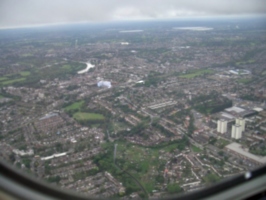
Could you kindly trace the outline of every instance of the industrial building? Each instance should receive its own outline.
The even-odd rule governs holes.
[[[227,132],[227,121],[226,121],[223,119],[219,120],[217,122],[217,131],[218,133],[222,133],[222,134]]]

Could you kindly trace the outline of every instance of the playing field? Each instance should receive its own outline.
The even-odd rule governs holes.
[[[64,108],[66,110],[64,111],[69,111],[77,109],[79,110],[83,104],[85,102],[83,101],[79,101],[77,102],[76,102]]]
[[[205,74],[212,74],[213,72],[213,70],[209,69],[202,69],[200,70],[195,70],[186,74],[179,76],[182,78],[193,78],[197,76],[199,76]]]
[[[75,118],[73,119],[80,120],[103,120],[105,119],[103,115],[94,113],[76,112],[78,113],[75,113],[73,117]]]

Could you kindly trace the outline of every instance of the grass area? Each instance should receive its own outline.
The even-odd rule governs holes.
[[[188,79],[193,78],[195,77],[198,76],[205,74],[212,74],[213,72],[213,70],[211,69],[201,69],[199,70],[194,70],[190,72],[186,73],[188,74],[181,75],[178,77],[185,78],[190,78]]]
[[[192,151],[198,153],[202,152],[202,150],[200,148],[193,145],[191,145],[191,147]]]
[[[105,119],[103,115],[102,114],[90,113],[80,112],[78,112],[73,115],[74,119],[83,121],[84,120],[103,120]]]
[[[30,53],[26,53],[21,55],[23,57],[28,57],[34,55]]]
[[[21,74],[19,75],[24,76],[28,76],[32,73],[28,71],[23,71],[19,73]]]
[[[251,59],[250,60],[244,61],[236,62],[236,65],[240,65],[249,64],[255,63],[255,60]]]
[[[1,81],[1,85],[9,85],[14,83],[21,82],[27,80],[24,78],[16,78],[18,79],[9,80],[2,82]]]
[[[1,95],[0,94],[0,99],[5,97]]]
[[[9,79],[6,77],[0,77],[0,81],[4,81]]]
[[[223,148],[229,144],[230,144],[230,142],[226,140],[219,138],[221,139],[219,139],[215,142],[215,146],[216,146],[222,149]]]
[[[148,193],[150,193],[155,189],[157,181],[156,180],[156,176],[153,175],[153,171],[155,170],[162,175],[162,172],[166,161],[162,160],[158,160],[159,152],[159,150],[155,149],[149,149],[144,147],[140,147],[140,146],[122,142],[118,141],[120,142],[116,142],[117,146],[116,161],[117,165],[122,169],[126,170],[133,176],[141,183]],[[112,145],[110,149],[113,153],[113,149]],[[111,156],[112,158],[113,154],[112,152]],[[162,169],[160,169],[160,166],[162,166]],[[126,182],[126,186],[128,186]]]
[[[77,102],[76,102],[64,108],[65,111],[78,110],[79,111],[81,107],[84,103],[84,101],[79,101]]]
[[[217,175],[213,173],[209,173],[211,174],[207,174],[207,175],[203,177],[203,181],[208,184],[214,183],[218,182],[221,178]]]
[[[248,84],[252,82],[252,79],[248,78],[241,78],[243,79],[238,79],[238,81],[239,83]]]
[[[51,80],[55,78],[63,77],[67,77],[72,74],[73,75],[77,73],[79,71],[85,68],[86,68],[86,64],[82,63],[74,62],[63,63],[59,61],[49,62],[50,67],[41,68],[37,68],[26,70],[16,74],[8,74],[3,77],[0,78],[0,86],[12,85],[13,84],[24,86],[26,85],[31,86],[35,84],[39,83],[40,79],[46,79]],[[37,61],[33,61],[32,59],[27,60],[29,61],[19,62],[21,64],[29,65],[33,63],[34,62],[36,66]]]
[[[71,66],[69,65],[64,65],[60,68],[70,70],[71,68]]]
[[[116,140],[115,143],[103,143],[102,146],[105,151],[105,155],[99,158],[98,165],[100,170],[108,171],[121,181],[125,187],[129,190],[139,191],[140,187],[135,184],[133,180],[112,165],[113,164],[114,148],[115,144],[117,145],[116,156],[116,163],[122,171],[126,171],[129,173],[139,181],[148,193],[152,193],[152,191],[157,189],[161,187],[164,182],[163,173],[167,160],[165,155],[168,155],[168,152],[179,149],[177,145],[185,147],[183,138],[182,140],[175,141],[158,146],[158,145],[151,147],[145,147],[140,145],[134,144],[121,140]]]

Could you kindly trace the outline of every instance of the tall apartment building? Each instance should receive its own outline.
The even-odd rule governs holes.
[[[227,121],[226,121],[223,119],[219,120],[217,122],[217,132],[222,133],[222,134],[227,132]]]

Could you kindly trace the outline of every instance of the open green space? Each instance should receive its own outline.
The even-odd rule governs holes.
[[[19,73],[21,74],[19,75],[24,76],[28,76],[32,73],[28,71],[23,71]]]
[[[198,153],[202,152],[202,150],[200,148],[193,145],[191,145],[191,148],[193,152],[197,152]]]
[[[230,144],[230,142],[221,138],[220,138],[215,142],[215,146],[216,146],[222,149],[223,148],[229,144]]]
[[[253,80],[250,78],[244,78],[236,80],[240,83],[247,84],[251,83]]]
[[[5,97],[1,95],[0,94],[0,99]]]
[[[213,91],[209,94],[205,95],[206,94],[197,96],[191,100],[191,104],[197,111],[202,113],[203,114],[207,114],[219,112],[227,108],[232,106],[232,101],[229,99],[220,95],[217,91]]]
[[[59,61],[48,64],[47,63],[47,67],[39,68],[36,67],[31,69],[26,70],[16,74],[8,74],[3,77],[0,78],[0,86],[12,85],[13,84],[26,86],[25,85],[33,86],[38,84],[36,83],[39,83],[40,79],[51,80],[55,78],[65,78],[72,74],[76,74],[79,71],[86,68],[86,64],[76,62],[60,63],[59,64],[58,62]],[[33,64],[30,62],[28,63],[26,59],[25,61],[21,62],[17,62],[21,64]]]
[[[77,102],[76,102],[64,108],[64,110],[68,112],[69,111],[75,110],[80,111],[81,106],[84,104],[84,101],[79,101]]]
[[[198,70],[193,70],[185,74],[179,76],[179,77],[183,78],[187,78],[191,79],[189,78],[194,78],[194,77],[206,74],[212,74],[213,72],[213,70],[211,69],[202,69]]]
[[[102,114],[90,113],[82,112],[78,112],[73,115],[74,119],[79,120],[77,121],[92,120],[103,120],[105,119],[103,115]]]
[[[14,79],[1,82],[1,85],[9,85],[14,83],[21,82],[27,80],[24,78],[16,78],[18,79]]]
[[[236,62],[236,65],[242,65],[255,63],[255,60],[251,59],[250,60],[244,61],[242,61]]]
[[[60,68],[70,70],[71,69],[71,65],[64,65]]]
[[[94,160],[98,166],[101,171],[104,170],[109,172],[115,176],[119,181],[121,181],[126,188],[126,193],[137,191],[141,191],[141,189],[135,181],[125,173],[130,173],[134,178],[138,180],[148,193],[152,193],[152,191],[158,189],[164,182],[163,173],[167,159],[164,159],[164,155],[175,150],[179,151],[184,149],[187,144],[187,139],[183,137],[183,139],[149,147],[145,147],[140,145],[132,144],[126,141],[122,140],[118,140],[113,143],[108,142],[102,144],[105,153],[101,155],[96,156]],[[116,156],[115,163],[120,169],[114,166],[114,149],[116,143]],[[178,191],[172,191],[175,192],[180,192]]]
[[[29,57],[34,55],[30,53],[24,53],[26,54],[21,54],[21,57]]]
[[[203,181],[208,184],[215,183],[219,181],[220,180],[222,179],[217,175],[213,173],[210,173],[208,174],[207,175],[203,177]]]
[[[8,80],[8,78],[6,77],[0,77],[0,82],[3,81]]]

